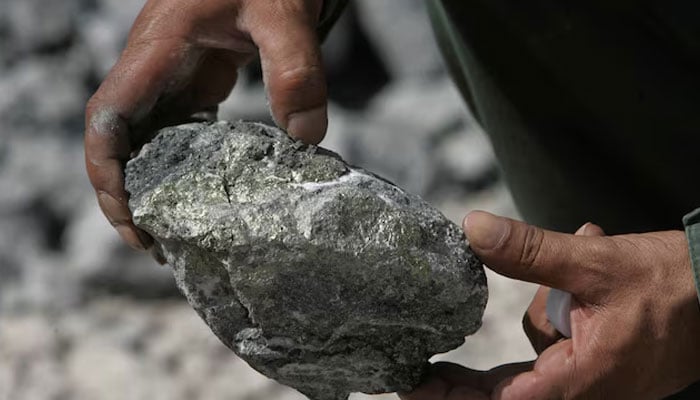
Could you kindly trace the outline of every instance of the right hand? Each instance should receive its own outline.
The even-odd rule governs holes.
[[[102,211],[124,240],[134,248],[147,250],[153,239],[134,225],[127,205],[128,195],[124,188],[123,166],[155,130],[185,121],[194,113],[216,110],[217,105],[228,97],[236,81],[237,71],[259,53],[272,114],[276,123],[291,135],[308,143],[319,143],[327,128],[326,87],[316,29],[324,0],[148,0],[131,30],[126,48],[118,61],[87,105],[86,114],[85,154],[87,171]]]

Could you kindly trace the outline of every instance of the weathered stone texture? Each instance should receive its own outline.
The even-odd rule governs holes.
[[[126,166],[127,186],[135,223],[155,237],[157,246],[174,269],[178,285],[190,303],[221,340],[257,370],[310,396],[314,400],[344,400],[350,392],[380,393],[411,389],[420,379],[429,356],[455,348],[479,328],[488,295],[482,266],[466,245],[462,231],[431,206],[371,173],[347,165],[335,154],[321,148],[297,143],[278,130],[260,124],[219,122],[212,124],[189,124],[165,129]]]

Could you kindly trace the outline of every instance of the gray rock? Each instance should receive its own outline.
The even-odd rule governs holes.
[[[317,400],[345,400],[350,392],[380,393],[411,389],[422,378],[429,356],[454,349],[479,328],[487,297],[485,277],[480,261],[470,252],[460,229],[427,203],[370,173],[347,165],[333,152],[295,142],[279,130],[259,124],[218,122],[213,124],[192,124],[165,129],[126,166],[126,181],[135,222],[156,238],[157,246],[174,269],[177,284],[192,305],[220,339],[257,370]]]

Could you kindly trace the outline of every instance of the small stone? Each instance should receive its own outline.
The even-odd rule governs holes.
[[[421,199],[364,170],[347,165],[338,155],[322,148],[295,142],[280,130],[256,123],[219,122],[190,124],[163,129],[126,167],[126,182],[135,223],[155,237],[157,248],[173,267],[179,289],[222,342],[260,372],[302,392],[314,400],[345,400],[352,391],[372,394],[410,390],[418,384],[432,355],[454,349],[479,328],[488,294],[482,265],[468,247],[461,229]]]

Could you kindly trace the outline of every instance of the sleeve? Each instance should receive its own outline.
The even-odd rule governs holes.
[[[700,208],[695,210],[684,216],[683,221],[688,242],[689,253],[694,280],[699,299],[700,301]]]
[[[320,39],[324,40],[344,10],[349,0],[324,0],[324,2],[317,30]]]

